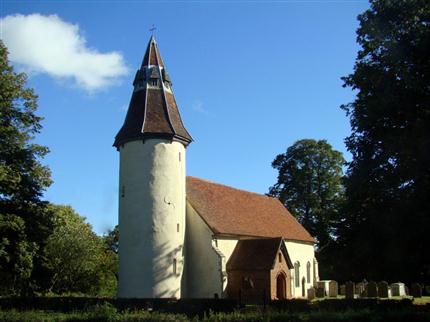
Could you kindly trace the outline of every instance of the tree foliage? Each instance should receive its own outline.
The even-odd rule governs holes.
[[[348,150],[352,153],[353,159],[349,164],[346,183],[347,206],[344,221],[340,227],[339,250],[346,262],[345,267],[339,267],[345,278],[363,278],[411,281],[429,281],[430,267],[427,247],[430,243],[430,207],[427,199],[430,195],[430,3],[426,0],[373,0],[369,9],[358,17],[360,25],[357,31],[357,40],[360,46],[353,73],[344,78],[344,85],[358,91],[354,101],[342,107],[350,118],[352,133],[346,140]]]
[[[108,249],[117,254],[118,254],[119,246],[119,227],[117,224],[114,228],[114,229],[108,231],[106,235],[104,237],[104,241]]]
[[[48,239],[46,251],[50,266],[53,272],[50,290],[55,294],[74,293],[99,294],[102,290],[106,296],[106,287],[112,288],[111,293],[113,293],[116,286],[115,275],[114,269],[116,254],[106,248],[102,239],[93,232],[90,224],[86,223],[85,218],[78,215],[70,206],[54,205],[49,205],[54,215],[54,230],[52,234]]]
[[[52,228],[49,214],[46,210],[46,204],[40,200],[45,188],[49,186],[51,182],[49,169],[41,164],[40,160],[46,155],[48,149],[33,142],[35,135],[41,131],[41,118],[35,114],[37,109],[37,97],[31,88],[26,87],[26,75],[22,73],[15,73],[13,69],[9,64],[7,50],[0,40],[0,233],[0,281],[1,279],[0,293],[21,294],[44,288],[49,277],[43,250],[46,239]]]
[[[332,241],[335,234],[334,228],[339,216],[339,209],[343,200],[342,167],[345,161],[341,153],[332,149],[331,145],[324,140],[319,141],[306,139],[298,141],[288,148],[286,152],[277,156],[271,165],[278,171],[278,179],[276,184],[270,188],[269,194],[278,198],[310,233],[317,239],[320,251]]]

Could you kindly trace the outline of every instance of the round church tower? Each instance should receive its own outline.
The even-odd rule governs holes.
[[[134,89],[124,124],[116,136],[114,145],[120,153],[119,198],[119,275],[118,298],[145,298],[180,297],[183,266],[186,197],[185,176],[185,153],[187,145],[193,140],[183,125],[171,86],[171,82],[160,55],[155,39],[151,36],[141,67],[137,72],[133,83]]]

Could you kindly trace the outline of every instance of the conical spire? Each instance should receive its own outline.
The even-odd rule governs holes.
[[[137,72],[133,82],[134,88],[126,117],[123,125],[115,138],[114,146],[118,148],[124,143],[135,140],[143,140],[147,138],[165,138],[181,142],[186,146],[193,140],[183,125],[171,86],[170,78],[164,66],[155,38],[152,36],[149,42],[140,68]]]

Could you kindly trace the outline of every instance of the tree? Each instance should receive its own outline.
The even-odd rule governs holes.
[[[43,290],[49,276],[43,251],[46,238],[51,234],[52,227],[49,214],[46,210],[46,203],[41,200],[43,192],[51,183],[50,170],[39,161],[48,153],[48,149],[32,142],[35,136],[41,129],[41,118],[35,114],[37,107],[37,97],[32,89],[26,87],[26,75],[22,73],[15,73],[13,69],[9,64],[7,50],[0,40],[0,230],[1,234],[0,247],[0,277],[1,283],[0,294],[21,294],[38,290]]]
[[[350,87],[357,92],[355,101],[342,106],[350,120],[352,133],[346,140],[346,144],[353,157],[347,168],[346,193],[347,199],[346,216],[339,231],[339,256],[345,259],[345,266],[340,269],[345,274],[344,278],[401,280],[406,281],[430,281],[430,267],[427,247],[430,243],[430,207],[428,201],[430,194],[430,33],[430,2],[426,0],[372,0],[370,8],[358,17],[360,25],[357,31],[357,40],[360,46],[353,73],[343,78],[345,87]]]
[[[111,262],[110,260],[111,265],[109,266],[108,270],[113,273],[116,279],[117,283],[119,279],[119,260],[118,256],[119,248],[119,227],[120,226],[116,225],[113,230],[108,230],[107,234],[103,236],[103,240],[108,253],[109,253],[111,257]]]
[[[341,153],[332,149],[331,145],[324,140],[314,140],[306,139],[295,142],[284,154],[278,155],[271,165],[278,171],[278,179],[276,184],[270,188],[269,194],[279,199],[299,221],[318,241],[318,259],[321,263],[321,268],[327,269],[322,275],[330,271],[330,262],[327,258],[327,248],[333,240],[336,234],[335,228],[343,198],[342,174],[342,167],[345,161]]]
[[[120,226],[116,225],[113,230],[108,230],[107,234],[104,237],[104,241],[105,243],[107,248],[116,254],[118,254],[119,244],[119,227]]]
[[[54,215],[54,223],[55,227],[53,233],[48,239],[46,250],[47,255],[53,274],[51,281],[50,291],[57,294],[61,294],[75,292],[95,295],[101,292],[105,295],[114,293],[116,287],[115,272],[111,272],[116,263],[116,254],[111,251],[106,249],[102,239],[93,232],[90,224],[86,223],[85,218],[78,215],[70,206],[56,205],[49,205]],[[106,285],[111,288],[110,292],[106,292]]]

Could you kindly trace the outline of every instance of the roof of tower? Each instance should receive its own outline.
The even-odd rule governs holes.
[[[164,67],[164,63],[163,62],[155,39],[152,35],[148,44],[142,63],[142,66],[157,65]]]
[[[154,37],[152,36],[149,42],[140,68],[136,73],[133,83],[134,89],[124,123],[116,137],[113,145],[118,148],[123,144],[130,141],[139,140],[149,138],[162,138],[169,139],[181,142],[187,146],[192,140],[182,121],[179,111],[171,86],[170,78],[166,70]]]
[[[231,235],[249,237],[258,237],[269,238],[282,237],[287,240],[301,241],[315,243],[315,240],[306,230],[289,212],[278,199],[264,195],[237,189],[216,183],[211,182],[193,177],[187,177],[186,185],[187,199],[190,204],[214,233],[222,235]]]

